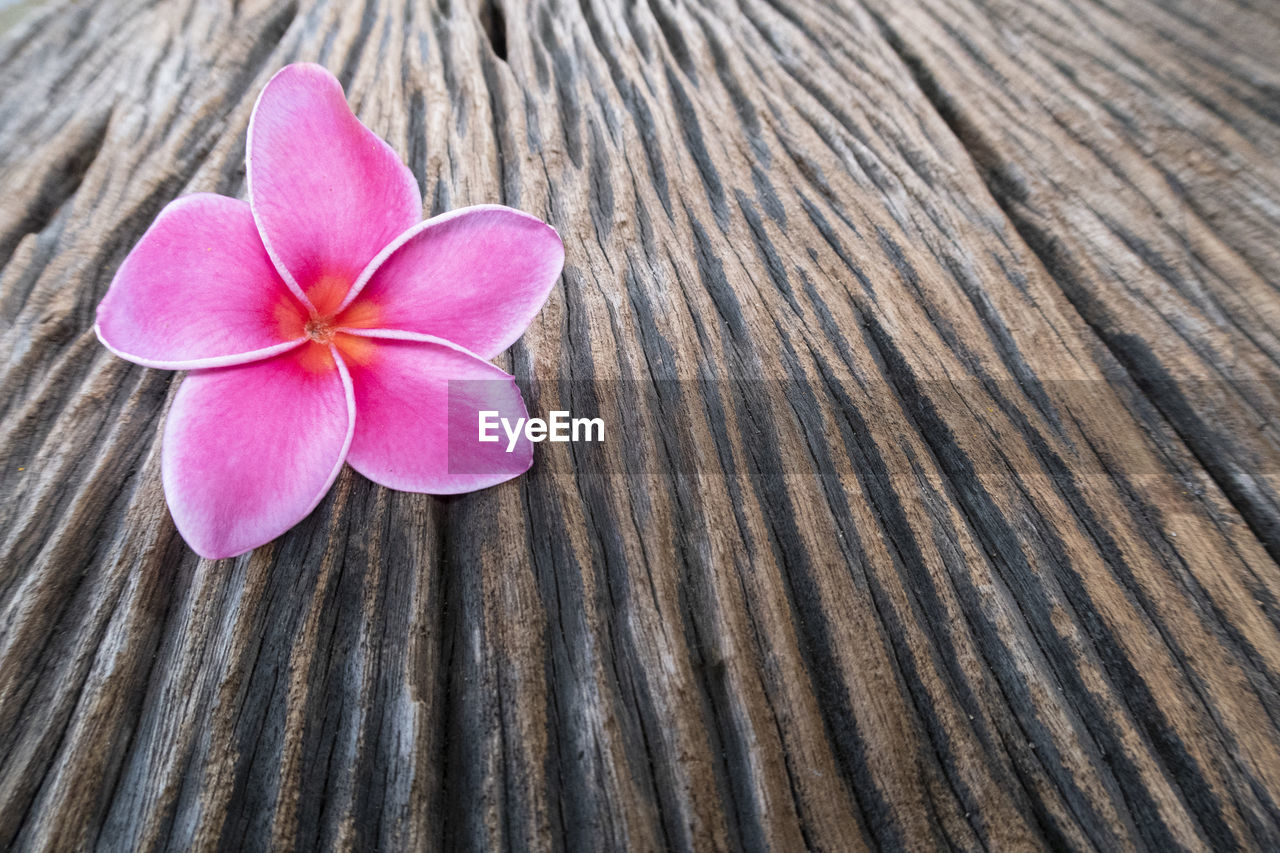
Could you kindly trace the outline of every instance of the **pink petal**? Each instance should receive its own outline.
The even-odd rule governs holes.
[[[97,312],[96,331],[105,345],[119,356],[147,366],[170,369],[188,369],[236,364],[265,358],[296,346],[302,342],[305,312],[277,274],[263,246],[247,203],[213,194],[195,194],[179,198],[167,205],[123,262]]]
[[[512,452],[506,453],[507,437],[493,443],[478,442],[478,414],[489,409],[510,420],[529,417],[519,390],[511,376],[450,343],[407,333],[372,332],[360,339],[366,346],[358,353],[344,343],[355,393],[357,424],[348,459],[353,468],[372,480],[393,489],[438,494],[453,494],[481,489],[510,479],[526,471],[532,465],[532,444],[521,435]]]
[[[208,558],[233,557],[274,539],[308,515],[326,494],[342,466],[354,428],[354,405],[348,373],[329,348],[312,344],[262,362],[190,373],[180,387],[168,416],[162,447],[162,479],[167,500],[178,530],[197,553]]]
[[[505,349],[523,333],[546,300],[563,267],[564,249],[556,230],[531,215],[500,205],[485,205],[459,209],[424,221],[383,250],[348,296],[345,304],[373,318],[363,325],[411,331],[450,340],[488,360]]]
[[[247,176],[250,201],[263,238],[278,269],[295,293],[308,295],[322,315],[330,313],[371,259],[386,245],[421,218],[422,203],[416,180],[392,148],[368,129],[350,112],[340,84],[326,69],[314,64],[293,64],[282,69],[267,84],[256,103],[248,131]]]

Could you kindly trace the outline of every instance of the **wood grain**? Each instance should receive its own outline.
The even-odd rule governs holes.
[[[1280,18],[1266,3],[1090,0],[863,2],[509,2],[107,0],[43,6],[0,42],[0,495],[0,846],[22,849],[547,849],[1274,849],[1280,845],[1280,455],[1275,428],[1280,266],[1280,73],[1273,48]],[[200,562],[175,532],[159,488],[159,431],[179,376],[121,362],[95,342],[92,315],[119,263],[165,202],[191,190],[243,195],[244,134],[255,94],[278,66],[316,60],[340,75],[355,112],[402,155],[422,182],[429,214],[475,202],[505,202],[549,220],[566,242],[566,272],[531,329],[498,363],[520,379],[531,410],[601,414],[610,430],[603,445],[540,445],[532,472],[499,488],[448,499],[386,491],[348,470],[313,515],[283,538],[234,561]]]

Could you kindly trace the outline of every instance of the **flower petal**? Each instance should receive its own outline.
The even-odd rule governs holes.
[[[208,558],[234,557],[273,539],[307,516],[326,494],[343,464],[353,433],[354,405],[349,376],[331,349],[312,344],[262,362],[191,373],[181,385],[169,413],[162,446],[162,479],[167,500],[178,530],[197,553]]]
[[[420,223],[383,250],[348,294],[344,307],[360,297],[351,310],[370,316],[377,327],[418,332],[452,341],[486,359],[501,353],[523,333],[546,299],[562,270],[564,258],[563,244],[555,230],[531,215],[500,205],[483,205],[455,210]]]
[[[324,68],[309,63],[286,66],[267,83],[254,108],[248,131],[247,174],[249,198],[264,242],[283,278],[298,295],[306,294],[323,314],[335,307],[370,260],[386,245],[421,218],[422,201],[416,180],[392,148],[367,128],[351,113],[339,82]]]
[[[368,478],[393,489],[436,494],[458,494],[492,486],[524,473],[532,465],[532,446],[522,433],[512,452],[506,452],[508,441],[499,428],[500,441],[485,443],[478,441],[478,417],[480,410],[491,410],[512,422],[529,416],[514,379],[498,368],[453,345],[425,336],[394,332],[394,340],[379,332],[361,339],[369,345],[358,355],[348,356],[358,416],[348,462]]]
[[[166,207],[122,263],[97,311],[96,331],[105,345],[122,358],[151,367],[185,369],[231,365],[265,358],[301,344],[305,312],[277,274],[263,246],[247,203],[209,193],[180,197]]]

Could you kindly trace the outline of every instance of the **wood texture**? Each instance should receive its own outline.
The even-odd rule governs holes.
[[[27,849],[548,849],[1276,849],[1280,844],[1280,339],[1280,13],[1250,0],[1052,0],[509,2],[103,0],[42,6],[0,43],[0,495],[0,847]],[[566,270],[545,311],[499,363],[522,381],[531,410],[601,414],[609,426],[604,445],[542,445],[527,477],[450,500],[386,491],[348,470],[311,518],[277,541],[235,561],[200,562],[175,532],[159,488],[159,433],[178,375],[125,364],[95,342],[92,315],[121,259],[166,202],[190,190],[243,195],[244,134],[255,94],[280,65],[317,60],[338,74],[358,115],[397,149],[421,180],[430,213],[471,203],[503,201],[551,221],[567,244]]]

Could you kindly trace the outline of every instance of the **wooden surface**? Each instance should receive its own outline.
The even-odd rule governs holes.
[[[42,5],[0,43],[0,848],[366,849],[1277,849],[1280,845],[1280,111],[1280,10],[1266,0],[974,0],[518,2],[104,0]],[[337,72],[358,115],[397,149],[421,179],[430,212],[501,201],[550,220],[566,242],[567,267],[545,310],[499,364],[520,378],[532,411],[600,412],[610,430],[604,445],[542,445],[529,475],[486,492],[446,500],[385,490],[348,471],[307,522],[239,560],[201,563],[174,531],[159,484],[159,430],[179,376],[116,360],[92,336],[93,312],[119,262],[165,202],[188,191],[244,195],[244,133],[256,91],[284,63],[305,58]]]

